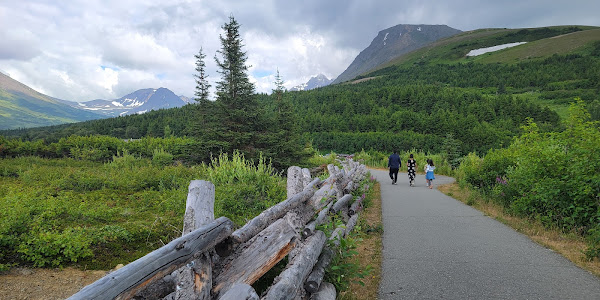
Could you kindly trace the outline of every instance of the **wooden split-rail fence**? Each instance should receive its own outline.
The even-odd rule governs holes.
[[[365,166],[350,159],[342,160],[342,170],[332,164],[327,166],[330,176],[325,180],[312,178],[309,170],[291,166],[288,170],[287,184],[288,198],[266,210],[235,231],[233,222],[224,216],[214,220],[214,185],[208,181],[195,180],[190,183],[183,228],[183,236],[125,266],[109,273],[97,281],[85,287],[68,299],[220,299],[224,300],[257,299],[335,299],[336,291],[333,285],[323,281],[325,271],[333,256],[332,247],[339,245],[339,241],[352,230],[357,221],[362,197],[353,197],[352,192],[368,174]],[[272,285],[259,297],[251,285],[287,255],[288,263],[284,270],[276,277]],[[339,214],[346,224],[333,230],[328,243],[325,234],[316,227],[326,222],[332,214]]]

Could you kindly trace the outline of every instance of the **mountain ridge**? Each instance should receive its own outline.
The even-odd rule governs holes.
[[[141,114],[149,111],[174,107],[180,107],[189,103],[189,98],[182,96],[178,96],[167,88],[162,87],[157,89],[151,88],[141,89],[128,94],[120,98],[111,100],[99,99],[78,103],[74,102],[70,104],[81,109],[91,111],[95,111],[110,117],[127,115],[132,114]]]
[[[307,83],[301,84],[293,87],[288,90],[291,91],[297,91],[310,90],[326,86],[332,83],[334,79],[330,79],[326,77],[326,76],[322,74],[318,74],[310,79]]]
[[[445,25],[418,25],[400,24],[380,31],[367,48],[361,51],[358,55],[345,71],[340,74],[331,84],[335,84],[350,80],[360,75],[368,72],[404,54],[420,48],[428,44],[443,38],[451,36],[463,32]]]
[[[54,125],[65,123],[71,123],[101,118],[102,116],[92,112],[84,111],[79,110],[68,105],[57,99],[41,93],[18,81],[3,73],[0,73],[0,129],[13,129],[31,127]]]
[[[180,107],[190,102],[190,98],[183,96],[178,96],[168,89],[163,87],[157,89],[151,88],[137,90],[120,98],[111,100],[97,99],[84,102],[75,102],[56,98],[43,94],[5,74],[0,72],[0,130],[47,126],[120,116],[131,114],[141,114],[153,110],[176,107]]]

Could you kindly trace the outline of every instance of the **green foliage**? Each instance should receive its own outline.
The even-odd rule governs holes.
[[[236,225],[241,226],[264,210],[286,199],[287,192],[284,180],[280,178],[272,167],[264,158],[260,157],[257,163],[246,159],[239,152],[235,152],[231,158],[226,154],[222,154],[217,158],[213,158],[211,166],[203,165],[200,172],[205,179],[215,184],[216,194],[215,215],[229,217]]]
[[[324,155],[323,155],[316,153],[311,157],[308,160],[308,164],[314,166],[326,166],[330,164],[340,164],[336,161],[337,157],[337,153],[333,152],[331,152]]]
[[[525,133],[518,138],[506,149],[490,151],[482,161],[472,156],[464,160],[460,168],[460,179],[480,188],[484,192],[492,194],[499,202],[516,214],[538,219],[547,226],[555,226],[567,231],[573,231],[589,236],[591,247],[587,254],[598,254],[597,225],[600,220],[600,176],[598,172],[600,166],[600,130],[597,122],[591,122],[582,100],[571,106],[570,116],[565,122],[566,130],[562,132],[540,133],[536,124],[532,120],[524,129]]]
[[[106,163],[71,159],[46,159],[35,157],[23,157],[0,160],[0,252],[0,268],[30,264],[37,267],[63,266],[75,263],[94,269],[108,269],[119,263],[127,263],[179,236],[189,182],[193,179],[204,179],[212,181],[216,186],[215,215],[229,217],[240,226],[267,208],[285,199],[286,195],[285,182],[263,158],[256,163],[246,160],[237,152],[230,158],[224,154],[213,160],[213,164],[190,167],[168,163],[169,159],[150,159],[134,155],[125,150]],[[156,150],[157,155],[171,157],[163,150]]]
[[[353,281],[363,284],[362,279],[369,275],[372,270],[370,267],[363,269],[355,260],[355,256],[359,253],[356,251],[357,243],[361,241],[360,234],[362,232],[370,233],[383,229],[377,228],[369,230],[363,230],[360,225],[356,225],[353,231],[347,237],[338,237],[339,246],[335,245],[332,240],[328,240],[329,247],[334,253],[332,260],[326,271],[325,277],[327,281],[335,285],[338,291],[346,290]],[[367,177],[360,183],[359,187],[352,194],[356,196],[354,201],[362,201],[363,207],[368,207],[372,201],[373,195],[372,188],[375,183],[374,178]],[[330,237],[335,228],[343,226],[343,222],[338,215],[332,216],[331,222],[319,226],[319,229],[324,231],[327,237]]]
[[[456,169],[460,164],[461,155],[459,142],[454,138],[452,133],[449,133],[444,140],[442,147],[445,157],[448,162],[452,168],[452,169]]]
[[[327,281],[335,285],[337,290],[341,291],[347,289],[352,281],[356,281],[363,284],[360,279],[365,278],[370,273],[371,269],[362,269],[360,265],[352,261],[353,257],[359,253],[356,251],[357,243],[361,240],[350,237],[342,238],[339,241],[340,245],[336,248],[334,256],[327,271],[326,276]]]
[[[137,163],[142,160],[130,154],[128,150],[123,150],[123,152],[121,153],[117,153],[117,155],[113,156],[113,161],[108,164],[112,167],[119,168],[123,168],[130,169],[140,164]]]
[[[81,259],[93,256],[93,252],[90,248],[92,240],[89,234],[83,229],[79,227],[65,229],[61,232],[49,231],[44,231],[31,234],[24,242],[19,245],[17,252],[21,254],[22,258],[32,263],[36,267],[57,267],[69,262],[76,262]]]
[[[173,163],[173,155],[165,151],[165,150],[161,148],[162,149],[154,149],[153,153],[152,162],[154,165],[161,166],[165,166],[169,165]]]
[[[143,158],[153,158],[156,151],[163,151],[172,155],[174,159],[179,159],[188,162],[196,162],[198,156],[205,158],[209,156],[206,153],[198,154],[203,148],[201,144],[190,138],[173,137],[161,138],[147,137],[135,140],[122,140],[114,137],[104,136],[71,136],[52,143],[47,143],[42,140],[32,141],[25,141],[18,139],[9,139],[0,137],[0,157],[7,157],[28,156],[32,155],[49,158],[59,158],[68,157],[82,160],[100,162],[107,162],[112,161],[115,156],[119,157],[123,153]]]
[[[587,238],[589,245],[589,246],[585,253],[588,258],[596,258],[600,257],[600,224],[600,220],[598,220],[599,223],[598,223],[592,228],[588,231],[588,235]]]

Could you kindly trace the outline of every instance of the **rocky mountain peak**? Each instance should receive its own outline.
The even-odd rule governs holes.
[[[308,82],[291,88],[289,91],[296,91],[309,90],[329,85],[334,80],[328,79],[325,75],[321,74],[318,74],[310,79]]]
[[[451,36],[460,33],[461,31],[445,25],[413,25],[401,24],[386,29],[379,32],[368,47],[362,51],[360,53],[346,70],[335,79],[332,83],[339,83],[350,80],[400,56],[443,38]]]

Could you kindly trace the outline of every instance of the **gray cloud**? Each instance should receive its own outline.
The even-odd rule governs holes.
[[[305,82],[312,76],[321,73],[333,78],[340,74],[380,31],[398,24],[444,24],[462,30],[498,27],[516,28],[571,24],[576,25],[600,25],[597,13],[600,9],[600,2],[592,0],[572,1],[521,0],[495,1],[459,0],[453,1],[431,0],[412,1],[400,0],[339,0],[327,1],[307,0],[303,2],[276,0],[239,1],[231,0],[215,1],[105,0],[68,0],[0,1],[0,68],[21,82],[52,96],[69,100],[82,101],[100,98],[110,99],[120,97],[137,89],[166,87],[178,94],[192,96],[194,92],[194,56],[203,46],[210,81],[213,85],[219,79],[213,57],[219,48],[220,29],[231,13],[242,26],[241,31],[248,57],[251,79],[257,86],[258,92],[270,92],[273,87],[274,73],[279,70],[288,87]]]

